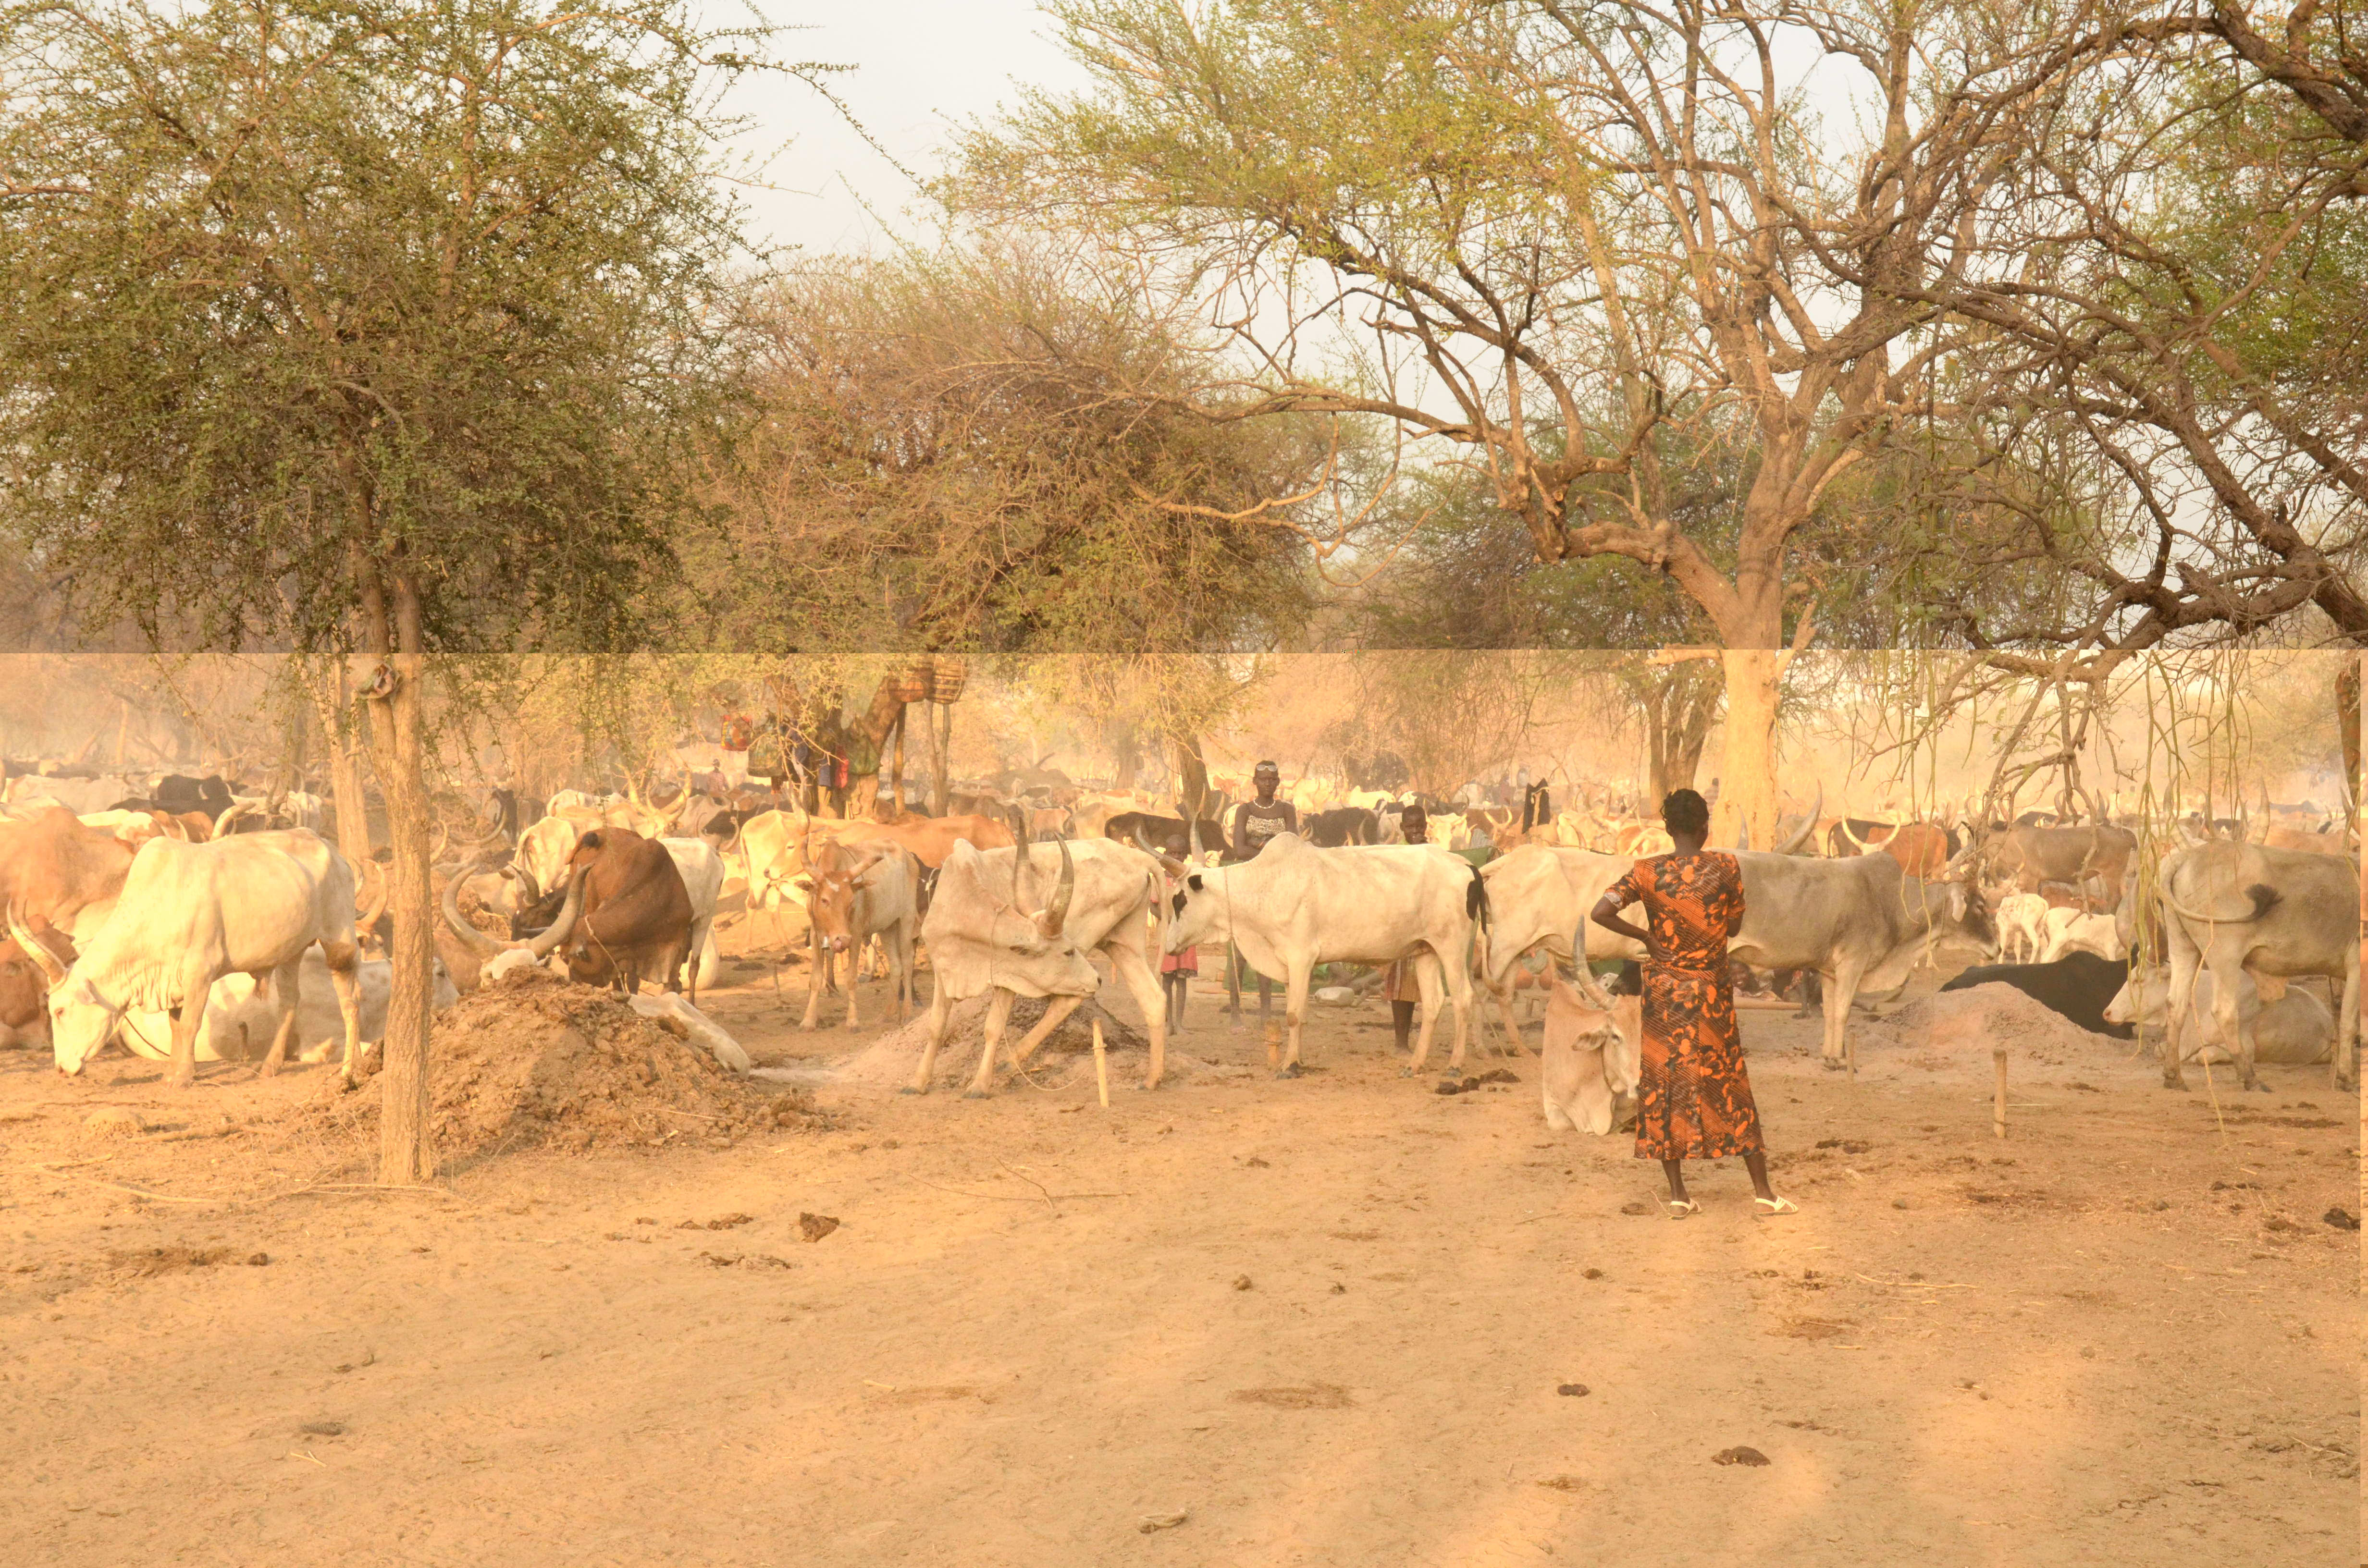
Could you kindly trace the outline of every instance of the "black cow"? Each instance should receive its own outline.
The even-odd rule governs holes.
[[[1980,965],[1970,968],[1941,986],[1943,992],[1964,990],[1988,983],[2011,985],[2088,1031],[2123,1040],[2134,1037],[2133,1026],[2107,1023],[2103,1013],[2129,979],[2129,960],[2110,960],[2089,952],[2077,951],[2050,963]]]
[[[233,804],[232,793],[226,782],[218,775],[199,778],[177,775],[167,775],[159,779],[152,797],[157,809],[175,814],[190,811],[200,811],[216,819]]]
[[[1115,842],[1134,846],[1148,844],[1154,851],[1182,857],[1191,849],[1191,830],[1183,819],[1144,812],[1128,812],[1112,816],[1105,823],[1104,836]],[[1230,845],[1223,824],[1219,820],[1203,817],[1197,823],[1201,849],[1229,850]]]
[[[1312,814],[1304,824],[1310,842],[1319,847],[1372,845],[1379,842],[1380,827],[1376,813],[1365,808],[1341,807]]]

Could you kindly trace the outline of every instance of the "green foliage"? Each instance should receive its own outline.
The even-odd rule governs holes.
[[[355,612],[377,616],[390,648],[614,647],[644,623],[648,585],[671,574],[670,533],[691,517],[680,460],[725,361],[719,288],[734,244],[736,211],[710,177],[725,122],[712,107],[718,51],[754,47],[760,34],[701,29],[688,7],[562,6],[527,0],[391,8],[343,0],[156,6],[132,0],[85,10],[33,6],[6,15],[8,100],[0,120],[0,449],[9,455],[12,523],[51,568],[71,572],[97,614],[128,616],[154,638],[231,646],[259,636],[313,649],[362,642]]]

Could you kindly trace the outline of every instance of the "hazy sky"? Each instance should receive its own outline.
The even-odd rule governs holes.
[[[825,81],[896,161],[924,176],[934,171],[951,126],[990,112],[1014,96],[1014,83],[1076,86],[1084,76],[1055,47],[1033,0],[866,0],[826,6],[808,0],[765,0],[757,8],[777,25],[801,28],[776,41],[780,57],[850,64],[857,68]],[[863,209],[866,202],[898,233],[917,232],[904,211],[916,200],[912,183],[866,143],[828,104],[796,81],[765,80],[742,90],[734,106],[760,122],[748,150],[767,153],[788,143],[769,165],[770,189],[746,190],[759,235],[816,252],[880,248],[880,229]],[[734,13],[719,5],[710,14],[719,23]]]

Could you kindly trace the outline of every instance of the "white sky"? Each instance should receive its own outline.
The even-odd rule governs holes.
[[[954,126],[985,116],[1016,97],[1016,85],[1080,87],[1086,77],[1058,49],[1034,0],[866,0],[826,6],[809,0],[757,0],[755,9],[774,24],[801,28],[776,40],[777,56],[854,65],[825,81],[896,160],[923,176],[935,174]],[[758,121],[744,150],[772,157],[768,189],[745,189],[757,238],[816,253],[874,251],[887,248],[884,235],[865,209],[867,202],[895,233],[915,237],[928,231],[913,184],[868,145],[829,104],[797,81],[768,77],[742,87],[731,106]],[[734,7],[717,4],[709,14],[719,24],[734,17]]]

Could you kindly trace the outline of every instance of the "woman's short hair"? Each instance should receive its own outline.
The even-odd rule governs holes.
[[[1709,807],[1703,797],[1692,789],[1680,789],[1667,795],[1662,804],[1662,813],[1666,828],[1673,835],[1702,835],[1707,834],[1709,826]]]

